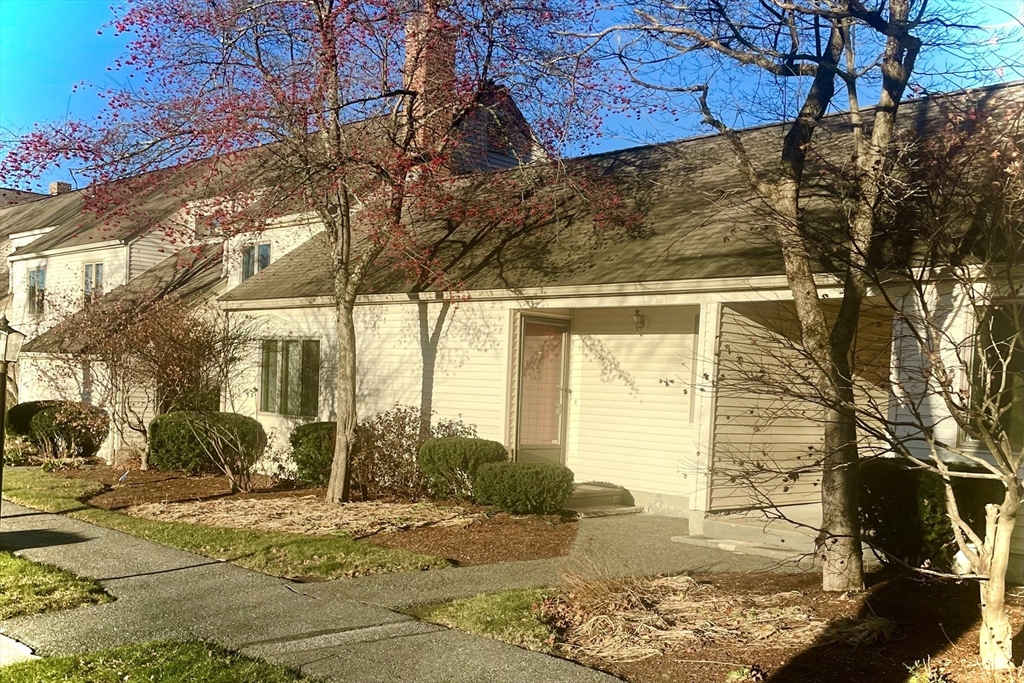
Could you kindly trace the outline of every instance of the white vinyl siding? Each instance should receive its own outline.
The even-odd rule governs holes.
[[[84,298],[84,276],[86,264],[103,263],[103,287],[106,292],[124,283],[127,250],[123,244],[109,247],[94,248],[72,253],[58,254],[45,257],[17,259],[11,262],[12,299],[8,315],[12,325],[32,337],[43,332],[53,325],[81,308]],[[45,269],[45,299],[44,310],[41,316],[31,313],[29,303],[30,271]]]
[[[577,482],[593,481],[611,483],[636,492],[686,496],[696,457],[696,428],[690,420],[691,413],[695,307],[662,307],[643,309],[649,323],[642,336],[637,333],[631,317],[634,308],[574,310],[570,359],[570,398],[567,464],[573,471]]]
[[[757,319],[762,315],[773,315],[773,310],[756,311],[747,306],[727,305],[722,308],[719,353],[720,360],[715,416],[711,502],[711,511],[764,507],[764,497],[768,496],[776,506],[820,501],[820,472],[805,472],[795,481],[788,481],[776,473],[805,466],[818,460],[823,442],[823,431],[819,419],[820,409],[808,403],[799,404],[780,396],[769,395],[767,391],[754,389],[744,380],[730,376],[731,365],[740,363],[762,369],[778,379],[794,373],[787,365],[803,361],[798,353],[779,345],[766,346],[773,334]],[[750,476],[756,467],[752,462],[764,463],[770,471]]]
[[[356,306],[355,313],[357,348],[357,408],[360,419],[391,408],[396,404],[422,406],[426,390],[437,419],[460,419],[476,426],[480,437],[502,441],[508,313],[506,305],[476,304],[448,305],[433,303],[421,307],[414,304]],[[337,352],[333,308],[311,308],[268,312],[258,317],[268,337],[282,338],[321,338],[319,419],[330,419],[334,413]],[[256,397],[243,386],[259,386],[258,362],[253,364],[251,378],[233,388],[228,400],[238,411],[253,415],[257,413]],[[305,418],[259,413],[259,419],[279,443],[286,443],[291,429]],[[431,345],[420,346],[421,329],[427,338],[439,339],[429,388],[422,380],[425,354],[429,359]],[[439,323],[444,329],[438,336],[433,333]]]
[[[158,230],[138,238],[129,244],[128,248],[129,270],[129,278],[134,279],[170,256],[179,248],[171,245],[169,238],[162,232]]]

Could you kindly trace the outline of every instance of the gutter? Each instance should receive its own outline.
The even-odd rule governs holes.
[[[524,288],[516,290],[506,289],[470,290],[463,292],[434,292],[360,295],[355,305],[399,304],[417,301],[503,301],[559,299],[589,297],[617,297],[625,295],[697,294],[706,293],[763,290],[789,290],[788,281],[784,275],[735,278],[714,278],[694,280],[625,283]],[[329,307],[335,306],[334,296],[317,296],[246,300],[221,300],[218,305],[226,310],[256,310]],[[840,284],[834,275],[820,274],[814,277],[818,287],[833,288]]]

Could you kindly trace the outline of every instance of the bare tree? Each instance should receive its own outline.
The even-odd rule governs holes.
[[[43,127],[23,137],[0,169],[0,174],[18,181],[62,159],[76,159],[95,182],[90,189],[92,202],[136,220],[142,199],[177,188],[181,204],[197,207],[200,221],[215,230],[235,234],[264,228],[271,218],[298,214],[324,229],[336,309],[337,362],[335,411],[338,421],[336,459],[326,499],[339,502],[348,498],[348,465],[357,423],[354,305],[372,267],[383,259],[440,279],[415,219],[441,202],[459,211],[455,178],[461,174],[549,159],[597,123],[593,64],[589,59],[554,60],[572,41],[560,29],[592,24],[588,4],[574,0],[531,2],[341,2],[337,0],[279,0],[275,2],[130,0],[114,22],[115,30],[133,35],[121,65],[138,80],[109,94],[109,108],[97,121]],[[515,207],[524,188],[516,186],[514,195],[492,196],[495,207]]]
[[[154,415],[175,411],[215,411],[221,408],[222,389],[232,384],[246,368],[259,336],[257,326],[249,318],[229,317],[201,298],[186,297],[174,291],[181,281],[161,288],[144,288],[137,284],[123,287],[69,315],[35,345],[49,356],[49,363],[38,364],[46,371],[42,378],[58,396],[67,392],[68,377],[77,378],[79,396],[72,397],[105,407],[123,446],[135,445],[143,469],[147,469],[146,447],[148,425]]]
[[[852,351],[868,283],[863,267],[876,242],[877,209],[883,198],[882,182],[891,159],[901,106],[923,46],[954,43],[963,30],[958,15],[925,0],[771,2],[702,0],[685,4],[639,0],[628,5],[631,16],[624,22],[593,35],[592,51],[615,60],[642,93],[655,98],[693,92],[702,121],[729,141],[738,166],[763,209],[764,227],[780,248],[794,303],[800,343],[812,360],[806,371],[825,398],[821,493],[822,521],[817,543],[825,591],[846,591],[864,588],[858,510],[857,432],[855,415],[846,407],[853,403]],[[806,205],[807,167],[821,119],[835,103],[848,105],[852,137],[842,151],[854,185],[843,203],[849,229],[843,242],[830,245],[843,296],[832,316],[828,314],[814,276],[822,270],[817,247],[818,233]],[[747,123],[783,118],[791,120],[772,154],[752,153],[744,136],[727,123],[724,111]],[[876,93],[876,107],[862,110],[866,92]]]
[[[954,575],[979,581],[982,610],[980,656],[987,668],[1002,670],[1012,666],[1012,631],[1005,607],[1005,587],[1016,520],[1024,498],[1024,174],[1024,88],[1019,85],[932,98],[921,106],[917,127],[900,131],[894,138],[890,160],[880,178],[881,201],[876,205],[873,248],[852,263],[865,283],[867,295],[851,353],[851,400],[841,407],[854,421],[861,456],[901,457],[907,466],[934,474],[944,482],[946,510],[964,567]],[[757,348],[758,357],[746,357],[725,348],[718,388],[769,397],[772,410],[759,416],[761,430],[777,420],[821,421],[837,400],[814,379],[815,357],[801,341],[795,311],[761,306],[759,324],[750,325],[747,348]],[[729,475],[774,516],[787,517],[778,506],[777,489],[813,476],[821,464],[815,456],[800,462],[776,460],[767,447],[736,460]],[[983,528],[971,525],[954,490],[956,479],[997,481],[1004,493],[1001,500],[986,506]],[[857,188],[857,178],[834,166],[828,172],[834,215],[841,216],[845,196]],[[931,575],[950,576],[951,566],[908,567]],[[822,303],[828,317],[840,315],[840,302]],[[899,564],[902,560],[883,545],[874,549]],[[831,240],[846,242],[846,230],[833,230]]]

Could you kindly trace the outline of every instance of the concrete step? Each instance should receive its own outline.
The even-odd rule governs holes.
[[[574,510],[582,506],[592,507],[599,506],[621,505],[632,506],[633,502],[632,497],[627,490],[616,486],[605,484],[582,483],[574,485],[573,493],[566,503],[566,507]]]
[[[708,538],[729,541],[737,541],[757,546],[772,547],[796,553],[814,553],[816,531],[803,528],[781,520],[771,520],[737,517],[724,517],[720,518],[710,517],[703,521],[703,535]]]

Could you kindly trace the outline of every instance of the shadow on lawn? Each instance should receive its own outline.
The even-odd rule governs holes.
[[[977,624],[980,616],[978,589],[976,583],[933,580],[905,577],[884,581],[871,588],[864,604],[857,616],[858,620],[877,615],[896,623],[896,631],[890,640],[857,646],[820,642],[793,658],[782,668],[772,673],[769,679],[772,683],[822,681],[870,681],[880,683],[904,683],[908,678],[908,666],[929,658],[937,658],[941,652],[959,640]],[[973,636],[965,652],[975,653],[977,646]]]
[[[79,543],[89,540],[87,537],[74,533],[43,530],[0,531],[0,549],[12,552],[35,548],[51,547]]]

